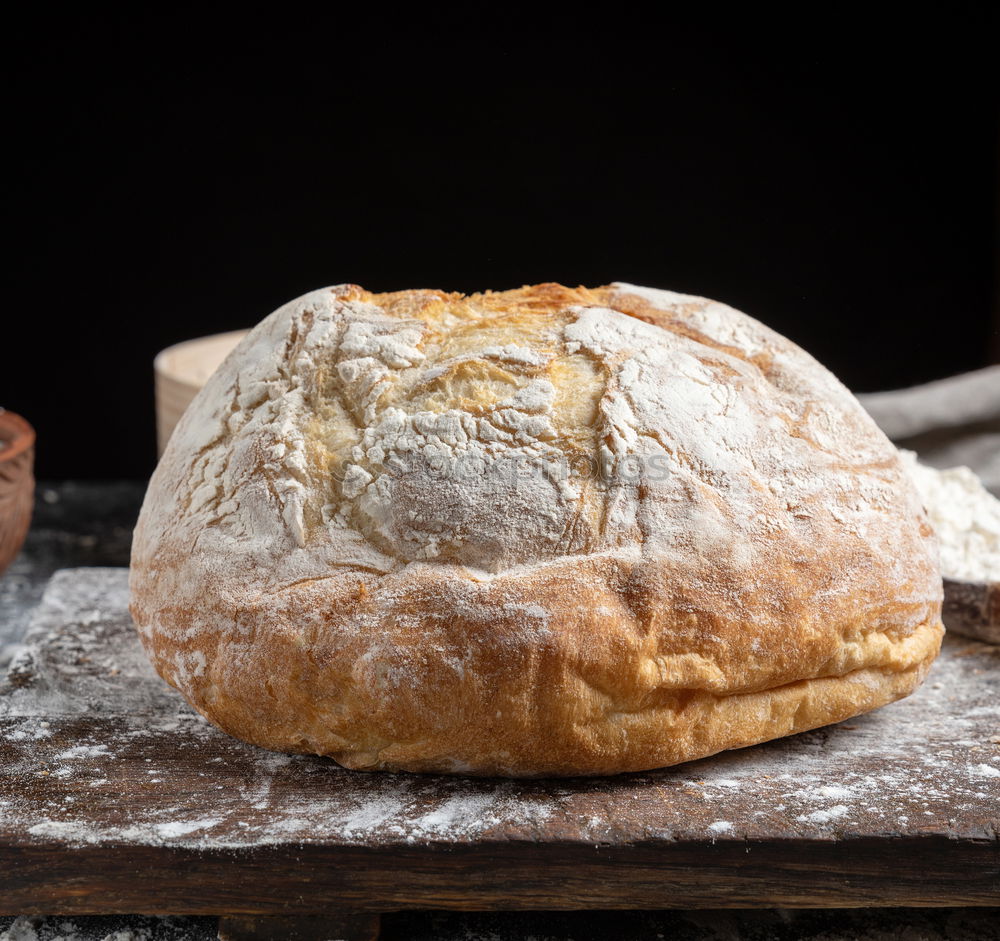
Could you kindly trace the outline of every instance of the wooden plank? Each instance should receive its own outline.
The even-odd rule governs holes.
[[[521,844],[483,843],[461,847],[363,848],[321,846],[274,846],[232,851],[116,846],[63,848],[51,845],[5,849],[6,882],[0,901],[0,914],[60,912],[67,915],[143,912],[150,914],[317,914],[332,910],[372,913],[416,909],[480,911],[509,910],[775,908],[995,905],[1000,897],[996,848],[985,842],[965,845],[937,837],[903,839],[893,847],[880,840],[775,842],[721,841],[713,845],[654,843],[631,846],[590,846],[560,843]]]
[[[125,571],[91,569],[62,572],[55,578],[35,619],[28,651],[15,665],[0,700],[0,909],[4,912],[314,914],[332,910],[376,912],[410,908],[525,909],[996,904],[1000,899],[1000,649],[950,637],[925,686],[907,700],[839,725],[662,771],[599,779],[520,781],[349,772],[322,758],[273,754],[229,738],[197,717],[149,668],[127,616]]]

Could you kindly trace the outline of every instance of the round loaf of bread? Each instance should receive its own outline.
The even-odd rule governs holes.
[[[376,295],[350,284],[319,290],[285,305],[256,327],[219,368],[180,421],[152,478],[135,533],[131,573],[132,612],[153,665],[200,713],[233,735],[273,750],[327,754],[348,768],[516,776],[609,774],[665,766],[835,722],[904,697],[920,683],[940,647],[942,585],[932,530],[893,447],[841,383],[796,345],[736,310],[702,298],[622,284],[593,289],[545,285],[465,296],[426,289]]]

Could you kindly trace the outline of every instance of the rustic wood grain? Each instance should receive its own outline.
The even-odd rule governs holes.
[[[28,651],[15,663],[0,702],[0,912],[122,913],[132,911],[197,914],[287,915],[427,909],[711,908],[996,904],[1000,899],[1000,649],[961,638],[949,639],[926,684],[909,699],[839,725],[662,771],[600,779],[516,781],[349,772],[322,758],[273,754],[229,738],[198,718],[148,667],[126,614],[126,572],[88,568],[57,573],[33,624]]]
[[[894,846],[884,840],[724,841],[700,844],[650,840],[636,845],[525,844],[488,842],[461,847],[359,848],[287,845],[228,851],[112,846],[67,848],[54,845],[6,849],[0,854],[9,874],[0,902],[0,914],[60,912],[67,915],[126,913],[141,910],[149,914],[319,914],[331,910],[373,913],[406,910],[519,910],[875,907],[896,906],[923,907],[996,905],[1000,897],[997,850],[985,843],[963,845],[938,837],[900,839]]]

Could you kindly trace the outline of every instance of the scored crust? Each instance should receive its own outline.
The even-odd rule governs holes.
[[[198,711],[229,733],[267,748],[329,755],[349,768],[519,776],[601,774],[656,768],[836,722],[903,697],[919,685],[941,645],[941,583],[932,531],[894,448],[840,382],[797,346],[744,314],[707,299],[622,284],[593,289],[543,285],[466,296],[422,289],[378,295],[347,284],[312,292],[271,313],[230,355],[184,414],[150,482],[135,534],[131,570],[132,613],[153,665]]]

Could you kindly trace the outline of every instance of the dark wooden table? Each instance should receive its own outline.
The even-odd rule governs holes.
[[[149,668],[127,616],[126,570],[90,568],[57,572],[35,614],[25,651],[15,662],[0,700],[0,913],[149,913],[224,914],[229,937],[329,936],[331,913],[344,913],[343,936],[373,937],[379,912],[421,909],[455,910],[997,905],[1000,893],[1000,648],[949,638],[925,685],[909,699],[836,726],[662,771],[591,780],[482,780],[347,772],[326,759],[268,753],[225,736],[199,718]],[[299,920],[276,928],[267,919],[295,916]]]

